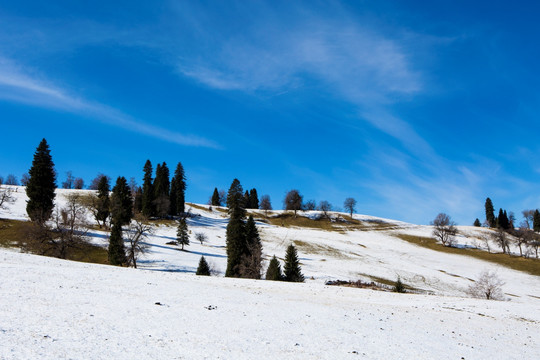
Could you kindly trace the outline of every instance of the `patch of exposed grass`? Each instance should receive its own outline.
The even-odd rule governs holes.
[[[392,235],[413,244],[420,246],[436,251],[453,254],[470,256],[479,259],[491,262],[516,270],[526,272],[533,275],[540,276],[540,260],[499,253],[489,253],[480,249],[450,247],[444,246],[440,244],[433,238],[412,235],[398,233],[392,234]]]
[[[195,209],[197,209],[203,211],[209,211],[209,209],[211,206],[212,205],[204,206],[191,203],[185,203],[185,205],[187,205]],[[220,209],[216,207],[212,207],[212,209],[218,209],[218,210]]]
[[[340,258],[344,259],[346,258],[350,258],[348,255],[332,247],[318,244],[315,244],[300,240],[293,240],[294,245],[298,248],[299,251],[308,254],[313,254],[331,256],[335,258]]]
[[[0,219],[0,246],[16,248],[21,248],[26,241],[26,237],[28,233],[29,222],[24,221],[5,219]],[[85,242],[76,243],[76,246],[71,247],[67,253],[66,259],[77,261],[104,264],[108,264],[108,254],[105,248]]]

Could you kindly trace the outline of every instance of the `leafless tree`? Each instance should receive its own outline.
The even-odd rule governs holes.
[[[504,300],[504,296],[502,291],[502,287],[504,283],[497,275],[495,272],[490,272],[486,270],[482,272],[477,281],[468,288],[468,292],[471,296],[479,298],[484,298],[490,300]]]
[[[486,234],[482,234],[480,237],[480,238],[484,244],[489,254],[491,247],[490,246],[491,236],[490,236]]]
[[[29,175],[28,173],[24,173],[21,177],[21,185],[23,186],[27,186],[29,179]]]
[[[101,173],[98,173],[96,177],[94,179],[93,178],[89,187],[90,190],[98,190],[99,187],[99,183],[102,177],[106,177],[107,178],[109,183],[111,183],[111,178],[108,176]]]
[[[66,174],[66,179],[62,184],[62,188],[65,189],[71,189],[73,188],[74,180],[72,173],[72,171],[67,171]]]
[[[322,212],[324,217],[329,218],[328,213],[328,212],[332,210],[332,206],[328,201],[324,200],[323,200],[321,201],[320,201],[318,206],[318,210]]]
[[[137,269],[137,260],[142,254],[146,253],[148,249],[148,245],[144,241],[152,231],[152,227],[148,224],[147,219],[140,215],[139,215],[131,222],[126,231],[124,231],[124,238],[128,243],[126,251],[129,265]]]
[[[499,228],[493,232],[491,236],[494,241],[501,247],[503,253],[508,253],[510,252],[509,245],[510,242],[506,232],[501,228]]]
[[[74,189],[79,189],[77,190],[83,189],[84,185],[84,180],[82,178],[78,177],[79,178],[75,178],[74,183]]]
[[[357,202],[354,198],[350,197],[349,197],[345,199],[344,204],[344,208],[350,213],[351,219],[354,211],[355,211],[355,207],[357,203]]]
[[[10,186],[6,186],[0,185],[0,209],[6,209],[8,204],[14,203],[15,199],[13,195],[12,194],[13,190]]]
[[[511,231],[511,234],[514,236],[515,242],[518,247],[520,251],[520,256],[523,256],[523,245],[527,245],[529,241],[531,241],[533,237],[533,231],[527,228],[525,222],[522,222],[522,224],[520,228]]]
[[[134,177],[131,177],[128,185],[131,193],[133,197],[134,197],[137,191],[138,187],[137,183]]]
[[[208,240],[206,234],[200,232],[196,232],[198,233],[195,233],[195,239],[201,243],[201,245]]]
[[[303,210],[308,211],[316,210],[317,207],[316,204],[315,200],[309,200],[305,202],[303,206]]]
[[[263,266],[262,261],[262,249],[260,245],[256,244],[250,244],[248,247],[248,254],[242,256],[241,261],[239,265],[239,273],[241,278],[261,279],[261,274]]]
[[[433,231],[433,235],[445,246],[449,246],[450,247],[454,245],[454,237],[457,233],[456,223],[451,220],[450,216],[444,213],[439,213],[436,217],[431,223],[434,227]]]
[[[222,207],[224,203],[225,205],[227,201],[227,193],[224,189],[220,189],[218,193],[219,195],[219,200]]]
[[[270,197],[269,195],[263,195],[262,197],[261,195],[260,209],[264,210],[265,212],[265,216],[267,216],[269,210],[272,210],[271,202]]]
[[[532,231],[531,236],[532,237],[527,244],[528,247],[535,252],[535,255],[538,260],[539,256],[540,240],[540,235]]]
[[[525,228],[530,229],[532,224],[533,224],[533,221],[535,210],[523,210],[522,213],[524,219],[524,223],[523,224],[527,227]]]
[[[302,210],[303,199],[302,195],[300,195],[299,191],[295,189],[288,191],[286,195],[284,200],[285,210],[293,210],[294,212],[295,218],[298,210]]]
[[[17,185],[19,184],[16,176],[12,174],[9,174],[6,179],[5,182],[6,185]]]

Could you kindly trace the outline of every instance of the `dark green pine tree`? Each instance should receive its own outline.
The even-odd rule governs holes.
[[[212,275],[210,273],[210,268],[204,256],[201,256],[200,260],[196,273],[196,275],[208,276]]]
[[[211,205],[214,206],[221,206],[221,202],[218,190],[216,187],[215,189],[212,196],[211,201]]]
[[[396,281],[394,286],[393,291],[399,293],[406,293],[405,286],[402,282],[399,276],[398,275],[397,281]]]
[[[115,185],[112,190],[111,201],[111,222],[121,226],[126,225],[130,223],[133,216],[133,204],[132,195],[127,183],[126,177],[118,177]]]
[[[249,193],[246,189],[244,196],[244,200],[245,208],[247,209],[251,209],[250,199],[249,197]]]
[[[183,166],[179,161],[175,170],[174,177],[176,185],[176,205],[177,215],[181,215],[181,214],[185,213],[185,193],[187,185],[186,184],[186,179]]]
[[[110,196],[109,198],[110,189],[109,178],[103,175],[99,178],[97,193],[97,212],[96,217],[99,223],[101,221],[100,227],[105,224],[110,214]]]
[[[155,214],[160,217],[165,217],[169,213],[170,207],[169,193],[170,187],[170,181],[169,179],[170,173],[166,163],[164,161],[162,164],[158,164],[156,168],[156,175],[153,186],[154,190],[154,204]]]
[[[250,208],[253,209],[258,209],[259,207],[259,201],[257,192],[258,191],[254,188],[250,190],[249,194],[249,198]]]
[[[227,267],[225,276],[230,277],[239,277],[241,274],[241,264],[242,258],[247,252],[247,246],[244,221],[245,213],[243,191],[242,187],[238,179],[234,179],[227,195],[227,202],[230,218],[227,226],[226,233],[227,261]]]
[[[26,193],[29,199],[27,202],[26,210],[28,215],[32,221],[40,224],[46,222],[51,216],[54,206],[56,182],[56,174],[49,147],[46,140],[42,139],[34,154],[32,165],[29,171],[29,177],[26,189]]]
[[[173,216],[177,216],[178,215],[177,204],[177,185],[176,178],[173,176],[170,183],[169,202],[170,202],[169,211],[169,215]]]
[[[249,216],[245,226],[246,246],[245,253],[243,254],[240,266],[240,273],[241,277],[256,279],[261,279],[262,264],[262,246],[259,234],[254,220],[252,216]]]
[[[481,223],[479,219],[477,218],[476,218],[473,224],[473,226],[477,227],[481,227]]]
[[[153,207],[154,201],[153,180],[152,179],[153,169],[150,160],[147,160],[144,166],[143,171],[144,173],[142,191],[142,214],[148,217],[154,216],[154,211]]]
[[[509,228],[509,224],[508,219],[506,213],[506,211],[503,211],[501,207],[499,214],[497,218],[497,227],[503,229],[503,230],[507,230]]]
[[[284,275],[285,281],[294,282],[304,282],[304,277],[301,271],[301,267],[300,267],[296,249],[292,243],[287,249],[285,259],[284,271]]]
[[[126,257],[123,238],[122,237],[122,230],[121,225],[117,223],[113,223],[113,224],[109,240],[108,257],[109,263],[112,265],[122,265],[126,264],[127,259]]]
[[[491,228],[497,227],[496,226],[496,221],[494,213],[494,209],[493,204],[490,198],[488,197],[485,202],[485,212],[486,220]]]
[[[184,250],[184,246],[188,246],[190,243],[189,239],[188,228],[185,218],[181,218],[177,229],[177,243],[181,245],[182,246],[182,250]]]
[[[275,255],[274,255],[269,264],[266,274],[266,280],[281,281],[283,280],[283,276],[280,263],[279,262]]]
[[[540,212],[537,208],[537,210],[535,210],[533,217],[533,230],[536,232],[540,232]]]

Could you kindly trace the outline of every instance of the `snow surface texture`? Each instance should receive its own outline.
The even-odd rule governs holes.
[[[139,262],[140,270],[71,262],[0,250],[0,359],[45,358],[171,358],[247,359],[284,357],[289,358],[364,358],[535,359],[540,351],[540,281],[537,277],[466,256],[442,253],[416,246],[393,236],[397,232],[429,236],[432,228],[387,220],[392,224],[392,230],[334,232],[301,228],[287,228],[259,223],[266,260],[274,254],[282,258],[289,243],[296,241],[306,282],[299,284],[193,276],[202,254],[222,276],[226,266],[225,245],[226,215],[214,208],[212,212],[191,207],[192,217],[188,222],[192,238],[186,252],[166,243],[175,239],[176,227],[159,225],[148,240],[150,251]],[[394,281],[399,275],[405,283],[431,295],[398,294],[322,285],[328,279],[369,280],[371,276]],[[503,289],[509,301],[489,301],[466,298],[465,290],[485,269],[495,271],[505,283]],[[24,187],[16,187],[16,202],[0,212],[2,218],[26,219]],[[460,226],[459,245],[471,245],[478,234],[489,230]],[[92,243],[107,246],[105,232],[93,231]],[[60,207],[65,203],[65,195],[74,190],[58,190],[56,200]],[[198,231],[208,235],[208,242],[202,245],[193,238]],[[354,215],[362,221],[382,220],[363,215]]]

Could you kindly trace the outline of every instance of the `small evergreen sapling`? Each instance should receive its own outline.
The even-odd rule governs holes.
[[[196,275],[209,276],[211,275],[210,270],[210,268],[204,256],[201,256],[200,260],[196,273]]]
[[[265,276],[266,280],[279,281],[285,280],[284,279],[282,272],[280,263],[276,256],[274,255],[270,262]]]
[[[301,271],[301,267],[300,267],[296,249],[292,243],[287,249],[285,258],[284,273],[285,281],[294,282],[304,282],[304,277]]]
[[[177,243],[181,245],[183,251],[185,246],[189,245],[189,241],[188,228],[185,218],[181,218],[177,229]]]
[[[397,280],[394,286],[393,291],[399,293],[405,293],[405,287],[401,280],[399,276],[398,276]]]

